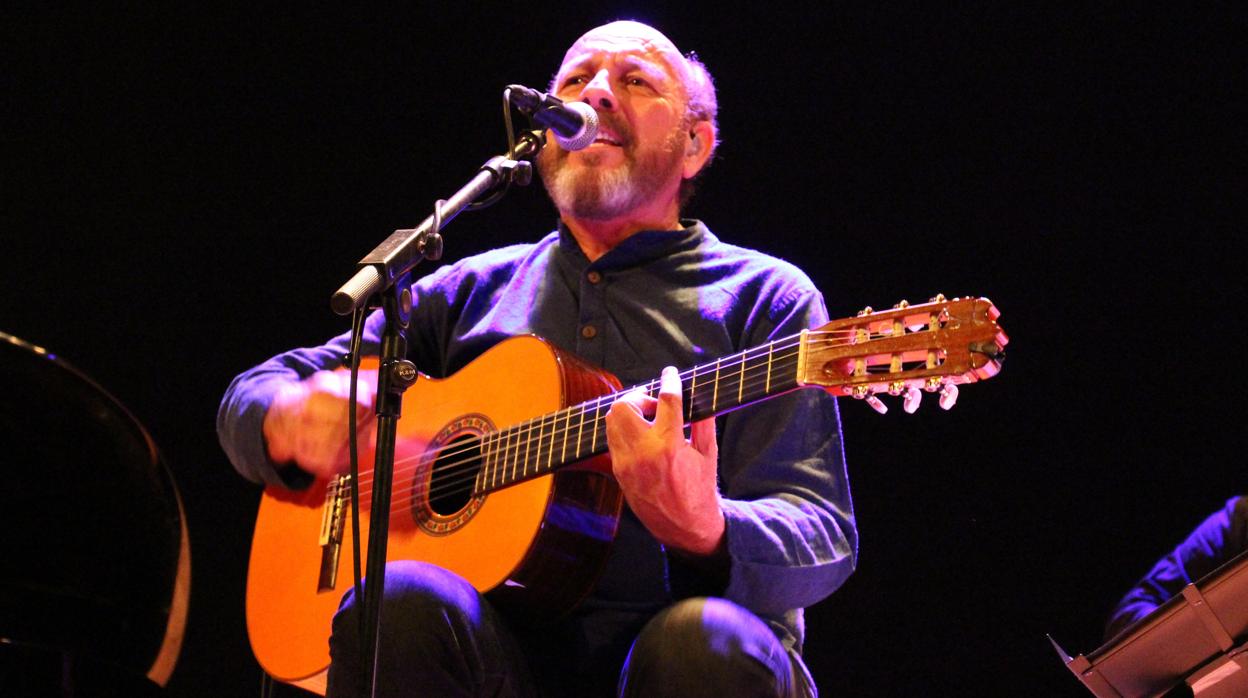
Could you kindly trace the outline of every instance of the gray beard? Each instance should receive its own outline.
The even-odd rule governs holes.
[[[542,151],[537,160],[538,168],[548,193],[560,212],[570,214],[574,217],[589,220],[611,220],[638,209],[661,190],[675,168],[680,166],[681,155],[677,143],[681,130],[677,128],[659,149],[638,157],[631,151],[625,153],[625,161],[623,166],[604,171],[588,167],[575,170],[567,166],[568,153],[561,151]]]

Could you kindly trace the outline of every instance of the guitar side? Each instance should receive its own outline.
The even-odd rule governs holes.
[[[483,592],[491,590],[491,601],[534,616],[557,615],[576,604],[597,579],[617,526],[622,497],[612,478],[588,468],[570,468],[489,493],[456,512],[444,512],[435,518],[447,531],[433,532],[418,513],[427,500],[429,473],[419,467],[424,452],[466,422],[492,431],[619,388],[616,380],[535,337],[517,337],[501,343],[452,376],[441,381],[423,376],[405,393],[398,437],[387,560],[424,560],[458,573]],[[336,581],[330,589],[318,589],[323,554],[319,538],[328,482],[318,481],[304,491],[292,492],[274,486],[266,489],[258,513],[250,560],[247,594],[247,626],[254,653],[264,670],[275,678],[323,693],[332,618],[353,580],[350,528],[344,530]],[[367,540],[371,471],[361,455],[361,540]],[[569,568],[567,559],[583,561]]]

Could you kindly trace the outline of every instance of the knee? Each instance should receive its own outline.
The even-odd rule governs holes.
[[[707,655],[711,658],[727,657],[744,652],[750,654],[782,652],[783,648],[769,627],[750,611],[728,600],[712,597],[687,599],[668,607],[649,622],[637,642],[657,643]]]
[[[479,623],[482,610],[480,595],[466,580],[452,572],[425,562],[407,560],[387,563],[381,610],[383,618],[398,621],[405,625],[419,625],[429,627],[448,624],[474,626]],[[347,623],[355,623],[354,616],[361,611],[354,586],[344,596],[334,620],[335,630]]]
[[[425,686],[431,695],[478,695],[498,664],[497,621],[477,591],[462,577],[431,564],[413,561],[395,561],[387,564],[380,612],[381,616],[375,665],[379,675],[389,677],[386,682],[389,691],[407,690],[410,686]],[[344,597],[334,620],[329,645],[331,664],[329,674],[329,695],[344,696],[366,695],[369,691],[361,688],[365,655],[359,637],[359,622],[363,607],[353,588]]]
[[[621,695],[649,695],[651,691],[645,687],[688,685],[689,695],[714,695],[716,691],[728,690],[727,695],[785,695],[791,682],[791,665],[787,652],[768,626],[751,612],[736,604],[721,598],[696,598],[681,601],[659,613],[643,629],[630,652],[621,683]]]

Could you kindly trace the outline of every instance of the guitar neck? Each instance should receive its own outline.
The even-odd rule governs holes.
[[[477,494],[499,489],[521,481],[547,474],[563,466],[582,461],[607,451],[605,417],[619,394],[613,393],[541,416],[484,436],[481,443],[482,463],[475,488]],[[685,424],[722,414],[799,387],[799,364],[804,333],[779,340],[683,371],[680,375]],[[657,379],[623,391],[640,390],[652,397],[658,397],[659,383]]]
[[[872,401],[877,410],[883,407],[875,395],[907,395],[908,410],[916,407],[919,390],[932,392],[993,377],[1000,369],[1008,338],[996,322],[999,312],[986,298],[947,298],[939,295],[926,303],[912,306],[904,302],[880,313],[867,308],[854,317],[835,320],[816,328],[689,369],[680,374],[685,424],[701,420],[801,387],[816,386],[835,394]],[[546,473],[606,452],[605,416],[619,395],[612,393],[480,437],[481,466],[474,485],[477,495]],[[658,379],[632,388],[658,397]]]

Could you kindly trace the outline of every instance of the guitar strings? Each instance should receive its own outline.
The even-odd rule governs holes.
[[[463,444],[463,440],[447,445],[432,455],[432,459],[469,454],[468,458],[455,462],[442,464],[437,469],[437,484],[429,488],[427,494],[440,496],[472,491],[476,486],[456,487],[477,480],[483,471],[490,475],[489,482],[494,482],[501,469],[504,485],[542,475],[541,450],[547,446],[547,469],[554,463],[553,445],[562,438],[564,447],[561,451],[560,464],[566,461],[568,435],[572,429],[580,429],[573,452],[575,461],[583,446],[584,417],[592,404],[595,415],[591,420],[591,434],[603,420],[599,413],[607,401],[613,401],[626,390],[605,395],[577,406],[526,421],[502,431],[487,433],[482,438],[472,439],[467,446],[454,451],[448,449]],[[763,346],[741,353],[742,362],[734,362],[730,356],[720,360],[719,368],[722,373],[727,360],[729,370],[743,363],[749,353],[754,352],[761,358]],[[760,380],[755,371],[743,374],[742,392],[746,381],[750,384],[751,398],[760,381],[770,380],[766,375]],[[495,451],[482,455],[482,447],[488,450],[490,442],[501,443],[504,435],[509,442],[503,445],[501,465]],[[642,389],[652,394],[657,388],[658,379],[633,387],[628,391]],[[532,477],[527,474],[530,460],[528,454],[535,443],[537,461]],[[783,363],[797,355],[792,353],[776,355],[772,346],[772,364]],[[400,460],[400,464],[428,460],[429,454]],[[574,427],[571,423],[572,410],[579,409],[581,419]],[[525,451],[522,474],[518,478],[516,468],[521,464],[520,455],[521,447]],[[456,477],[455,470],[464,469],[466,477]],[[415,479],[411,478],[393,483],[403,486]],[[495,457],[494,468],[486,461],[488,457]],[[412,468],[403,468],[401,472],[412,474]],[[710,375],[713,371],[709,367],[701,375]],[[825,338],[815,337],[817,341],[828,342]],[[780,346],[782,351],[795,345]],[[809,334],[833,334],[826,331]],[[684,372],[691,376],[694,369]],[[361,484],[368,484],[362,477]]]
[[[587,455],[581,455],[586,445],[583,436],[572,436],[570,446],[563,433],[580,428],[578,424],[566,430],[549,421],[546,426],[555,426],[552,430],[522,437],[537,452],[535,458],[506,453],[501,463],[496,457],[497,451],[478,455],[474,453],[457,462],[436,465],[432,476],[427,470],[421,473],[421,482],[414,494],[435,498],[469,493],[473,496],[483,494],[547,474],[554,471],[553,464],[561,465],[589,458],[602,452],[598,451]],[[402,469],[403,475],[394,485],[403,486],[417,481],[417,467]],[[606,416],[592,417],[590,429],[597,429]],[[533,460],[537,461],[535,468],[529,473],[530,464]],[[516,461],[507,460],[512,455],[516,455]],[[559,453],[556,458],[555,450],[560,443]],[[520,446],[507,449],[521,451]],[[464,451],[477,451],[475,446]],[[489,438],[500,432],[484,435]],[[761,380],[755,380],[755,388]]]
[[[585,438],[601,428],[606,412],[618,397],[627,392],[640,389],[652,394],[658,387],[658,380],[627,389],[604,395],[576,406],[567,416],[548,417],[543,421],[531,420],[509,428],[484,435],[485,439],[475,439],[472,445],[461,447],[462,442],[457,442],[431,453],[397,460],[395,466],[466,455],[463,459],[440,465],[437,470],[439,484],[429,491],[429,495],[446,494],[446,486],[474,479],[483,468],[473,466],[485,459],[479,453],[486,441],[509,442],[491,454],[501,466],[494,468],[495,474],[509,470],[515,472],[518,465],[531,463],[525,450],[548,451],[547,445],[563,440],[566,448],[569,439],[575,442],[575,453],[586,448]],[[753,375],[759,371],[747,372],[742,385],[742,392],[749,392],[751,398],[756,397],[755,392],[766,383],[768,377]],[[398,480],[403,474],[414,474],[416,466],[400,468],[396,467],[394,484],[407,484]],[[470,477],[454,481],[446,479],[460,469],[470,472]],[[796,353],[773,357],[773,366],[794,359]],[[371,479],[361,476],[360,488],[372,483]],[[568,437],[574,430],[582,432],[578,437]],[[531,465],[525,465],[521,471],[526,472]],[[580,419],[572,424],[572,419],[578,415]],[[534,476],[543,474],[535,470]]]
[[[772,364],[790,358],[797,354],[775,354],[775,350],[784,351],[800,345],[802,337],[801,333],[723,357],[716,362],[693,367],[679,374],[682,384],[685,379],[721,373],[726,367],[730,375],[733,368],[745,365],[747,361],[760,359],[770,351]],[[552,413],[537,416],[500,430],[484,435],[484,441],[496,440],[509,433],[514,434],[523,431],[531,432],[533,428],[543,429],[547,424],[556,424],[562,418],[566,423],[570,418],[558,416],[581,408],[582,416],[590,409],[588,405],[594,402],[593,409],[600,409],[605,401],[614,401],[620,394],[643,389],[649,394],[657,390],[660,378],[610,393],[580,404],[563,408]],[[810,330],[805,335],[814,342],[828,343],[834,341],[826,335],[841,335],[854,336],[859,331],[854,329],[838,330]],[[869,333],[867,341],[892,336],[892,331]],[[463,441],[458,441],[442,448],[438,453],[443,457],[457,453],[445,451]],[[423,459],[425,455],[408,458],[397,462],[402,463]],[[847,341],[833,346],[849,346],[860,342],[855,341]],[[526,438],[514,446],[518,450],[522,444],[527,446],[530,439]],[[476,446],[468,446],[463,452],[475,450]],[[543,432],[538,438],[549,438]],[[697,375],[698,368],[706,369]]]
[[[559,463],[565,462],[568,436],[574,428],[580,430],[573,453],[578,455],[583,447],[584,417],[592,408],[594,415],[590,421],[591,434],[605,418],[599,414],[608,402],[612,403],[623,393],[638,390],[653,394],[658,390],[660,378],[548,414],[530,419],[502,430],[485,434],[464,446],[465,441],[456,441],[433,453],[401,459],[395,465],[469,455],[465,459],[437,466],[436,479],[431,477],[426,488],[415,488],[414,496],[438,497],[473,492],[482,472],[488,472],[492,483],[500,471],[497,451],[482,453],[492,444],[503,443],[501,467],[504,482],[508,484],[542,475],[539,454],[548,440],[547,469],[553,464],[553,446],[560,438],[564,441]],[[782,364],[798,355],[794,352],[775,354],[776,350],[784,352],[800,343],[800,334],[719,359],[714,370],[709,364],[699,374],[697,366],[680,373],[682,385],[685,379],[729,371],[741,365],[739,389],[743,394],[747,385],[751,393],[771,377],[757,375],[763,367],[745,368],[746,362],[760,359],[769,352],[772,365]],[[807,336],[817,342],[847,346],[858,342],[839,342],[828,335],[857,335],[857,330],[811,331]],[[397,489],[415,481],[415,467],[396,469],[395,475],[413,475],[407,478],[397,477],[392,485]],[[528,477],[529,451],[535,442],[538,456],[533,475]],[[521,477],[516,478],[516,467],[521,465],[520,452],[523,446],[525,455]],[[361,476],[361,500],[367,492],[362,488],[372,481]],[[871,333],[867,339],[892,336],[892,333]],[[571,419],[579,412],[580,419],[574,427]],[[496,458],[493,469],[486,460],[490,457]]]
[[[489,455],[501,460],[504,468],[508,462],[519,463],[521,449],[527,450],[536,441],[540,450],[547,441],[563,440],[566,449],[569,434],[573,428],[583,431],[585,416],[591,409],[598,413],[608,402],[614,402],[619,394],[643,388],[648,394],[656,391],[659,380],[653,380],[648,383],[605,395],[591,401],[536,417],[505,429],[485,434],[458,451],[448,450],[465,442],[461,440],[446,446],[434,453],[434,460],[468,453],[473,461],[483,457],[479,452],[502,444],[502,458],[497,458],[498,450],[491,451]],[[714,372],[708,364],[702,376],[722,373],[726,368],[730,378],[734,367],[746,365],[746,361],[763,357],[764,346],[722,358]],[[763,366],[757,366],[747,374],[744,368],[739,375],[739,385],[742,391],[747,383],[752,391],[757,387],[757,372]],[[775,355],[773,346],[772,364],[784,362],[797,355],[792,353]],[[403,459],[400,463],[427,459],[427,454]],[[440,471],[453,467],[459,462],[441,465]],[[778,347],[782,352],[796,345],[788,344]],[[577,453],[583,440],[582,435],[577,438]],[[829,331],[815,331],[809,334],[833,334]],[[693,376],[694,368],[680,374]],[[571,420],[578,415],[580,419],[574,427]],[[747,357],[750,352],[758,353],[757,357]],[[818,341],[827,342],[830,340],[816,337]],[[742,361],[732,360],[739,355]],[[763,382],[770,380],[764,375]],[[595,416],[594,422],[601,420]]]
[[[559,461],[562,465],[566,461],[567,441],[565,434],[575,428],[583,430],[583,418],[587,410],[581,410],[582,422],[572,427],[570,416],[563,418],[564,428],[559,428],[560,417],[556,415],[532,420],[527,429],[528,434],[520,433],[514,435],[518,440],[514,446],[515,454],[508,453],[513,447],[509,445],[504,447],[504,458],[502,463],[503,479],[505,485],[511,484],[542,475],[540,462],[542,449],[549,443],[551,447],[547,449],[547,469],[554,463],[553,446],[562,436],[564,444]],[[437,484],[431,487],[433,477],[426,483],[427,491],[418,490],[415,494],[437,495],[442,496],[471,492],[476,488],[475,484],[484,469],[487,473],[491,470],[489,462],[482,464],[486,457],[478,455],[483,439],[475,439],[475,444],[457,451],[448,451],[449,456],[472,452],[472,456],[457,462],[444,464],[437,469]],[[532,476],[527,475],[528,463],[527,447],[536,443],[537,461],[536,468]],[[516,467],[520,464],[519,451],[522,444],[526,447],[525,466],[520,477],[516,477]],[[578,457],[583,445],[583,433],[577,437],[573,460],[583,459]],[[495,440],[506,431],[484,434],[484,441]],[[652,381],[648,384],[637,386],[629,390],[647,388],[653,392],[658,381]],[[600,403],[595,408],[596,412],[600,410],[603,402],[609,399],[615,399],[610,394],[592,402]],[[773,364],[792,358],[795,354],[782,354],[778,360],[773,356]],[[507,474],[507,458],[515,455],[515,460],[511,466],[510,479]],[[591,431],[597,427],[597,423],[602,421],[602,417],[596,414],[591,423]],[[405,485],[414,481],[414,477],[395,482],[395,485]],[[751,383],[751,390],[758,387],[759,379],[755,376]],[[403,462],[426,459],[422,456],[413,459],[409,458]],[[462,477],[457,476],[455,470],[465,470]],[[404,472],[415,475],[410,468],[404,468]],[[532,433],[534,428],[539,429],[536,439]],[[496,466],[492,470],[497,474],[500,469]],[[545,427],[554,427],[548,433]],[[494,482],[494,477],[490,477],[490,482]],[[447,450],[449,446],[441,450]]]
[[[568,423],[571,417],[579,414],[582,418],[591,411],[596,412],[614,402],[620,395],[638,390],[651,394],[656,392],[660,383],[660,378],[648,382],[602,395],[582,403],[558,410],[553,413],[538,416],[485,435],[485,441],[498,441],[505,437],[519,437],[517,444],[504,446],[509,456],[514,455],[523,447],[533,443],[532,433],[536,428],[539,432],[539,440],[552,437],[543,430],[547,425],[554,425],[561,421]],[[762,358],[767,345],[721,358],[719,365],[720,373],[728,368],[729,375],[736,366],[746,366],[747,361]],[[785,351],[799,344],[792,343],[772,348],[772,364],[796,357],[797,353],[775,354],[775,350]],[[477,450],[477,446],[469,446],[457,451],[447,450],[463,442],[455,442],[444,447],[437,452],[437,457],[453,456]],[[423,454],[396,461],[396,465],[425,459],[429,456]],[[762,366],[757,366],[751,372],[742,371],[746,381],[753,379]],[[695,367],[679,374],[683,385],[685,378],[694,376]],[[715,372],[708,368],[698,376],[706,376]],[[751,351],[758,354],[753,357],[746,357]],[[752,388],[757,388],[757,381],[753,384],[746,383]],[[782,342],[792,338],[785,338],[776,342]]]
[[[486,440],[496,440],[509,433],[530,432],[535,428],[541,429],[547,425],[569,420],[562,414],[567,413],[574,415],[578,409],[583,415],[591,410],[601,409],[606,402],[614,402],[619,395],[637,390],[644,390],[648,393],[655,393],[661,380],[657,379],[651,381],[614,392],[608,393],[580,404],[567,407],[545,415],[540,415],[486,435]],[[768,345],[752,348],[752,349],[722,358],[719,363],[719,372],[727,368],[730,375],[733,368],[746,365],[746,361],[759,359],[767,354],[763,351]],[[785,351],[801,343],[796,342],[772,348],[772,364],[797,356],[797,353],[775,354],[774,349]],[[686,377],[692,377],[698,366],[680,373],[682,385]],[[445,445],[439,456],[457,455],[455,451],[445,451],[458,443]],[[698,374],[700,378],[715,372],[708,366],[706,370]],[[398,462],[407,462],[426,458],[422,455],[408,458]],[[825,334],[832,334],[832,331],[810,331],[810,335]],[[525,438],[513,448],[519,449],[531,439]],[[776,344],[801,337],[795,336],[776,340]],[[464,452],[474,450],[475,446],[464,448]],[[827,342],[828,340],[815,337],[820,341]],[[546,438],[550,435],[543,433],[542,438]],[[751,353],[757,353],[752,357],[746,356]],[[751,374],[762,368],[760,365]],[[738,356],[741,360],[735,361]]]
[[[412,505],[421,502],[428,502],[439,497],[467,494],[475,496],[475,483],[478,478],[478,468],[462,468],[463,463],[470,461],[460,461],[462,472],[456,473],[450,471],[450,466],[438,470],[437,485],[429,487],[433,479],[417,481],[415,468],[404,468],[404,473],[409,477],[400,477],[396,468],[396,477],[392,485],[392,492],[396,495],[391,503],[388,517],[392,523],[406,521]],[[361,500],[366,501],[365,497],[366,493],[371,493],[371,487],[366,490],[363,481],[359,489]],[[515,479],[510,485],[540,476],[545,473],[535,472],[532,476]],[[755,389],[765,382],[765,377],[753,381]],[[597,417],[596,422],[602,422],[605,417]],[[797,354],[791,354],[786,359],[792,359]],[[459,504],[456,508],[461,508],[467,502]]]
[[[476,489],[475,484],[482,474],[500,476],[488,478],[491,484],[499,480],[506,484],[518,482],[545,474],[556,460],[560,463],[566,462],[566,451],[573,451],[573,462],[590,456],[576,457],[587,445],[583,434],[570,439],[566,436],[586,425],[580,423],[568,428],[558,427],[556,419],[545,424],[554,428],[521,437],[526,445],[532,446],[537,450],[536,464],[531,464],[531,458],[520,456],[520,444],[504,449],[501,465],[496,459],[494,468],[485,462],[487,456],[475,455],[481,447],[473,446],[451,453],[457,455],[468,453],[467,457],[455,462],[439,465],[426,494],[431,497],[454,495]],[[416,467],[402,469],[403,476],[397,468],[395,485],[404,485],[415,481]],[[605,412],[590,418],[588,427],[591,431],[598,429],[605,420]],[[554,448],[561,440],[564,446],[563,452],[557,460],[554,456]],[[746,388],[752,391],[764,383],[766,379],[756,379]],[[426,461],[427,457],[421,456],[403,462],[415,460]],[[487,438],[503,432],[492,432]],[[570,449],[568,440],[575,442]],[[542,466],[541,460],[546,460],[546,466]],[[414,476],[399,480],[406,475]]]

